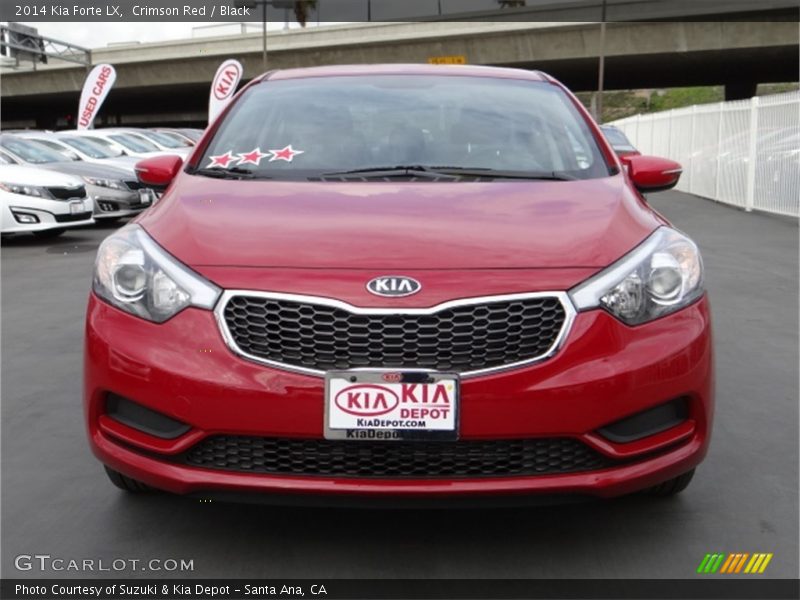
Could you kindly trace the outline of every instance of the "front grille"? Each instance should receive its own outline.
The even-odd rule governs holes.
[[[85,186],[81,186],[70,188],[60,187],[49,187],[47,188],[50,193],[55,199],[60,200],[80,199],[86,197],[86,193]]]
[[[423,368],[464,374],[523,362],[546,355],[556,342],[566,320],[565,308],[557,296],[537,296],[473,304],[462,304],[427,314],[404,314],[400,312],[375,314],[360,314],[335,306],[257,296],[233,295],[224,307],[224,320],[232,340],[241,352],[253,358],[319,372],[357,368]]]
[[[211,469],[277,475],[294,475],[361,478],[471,478],[528,476],[589,471],[609,467],[615,463],[577,440],[569,438],[555,438],[451,442],[353,441],[235,436],[214,436],[204,440],[177,459],[187,465]]]

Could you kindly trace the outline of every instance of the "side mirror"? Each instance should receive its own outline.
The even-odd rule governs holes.
[[[664,191],[671,189],[678,183],[683,170],[680,164],[672,160],[651,156],[632,155],[621,157],[622,162],[627,166],[630,178],[637,189],[643,193],[648,193]]]
[[[173,155],[165,155],[140,160],[134,167],[139,181],[146,186],[159,191],[166,189],[179,172],[183,162],[180,157]]]

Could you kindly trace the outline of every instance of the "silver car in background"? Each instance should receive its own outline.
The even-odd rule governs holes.
[[[107,132],[110,137],[116,135],[123,134],[129,138],[134,138],[141,143],[150,144],[163,153],[177,155],[185,160],[194,148],[187,142],[179,142],[172,139],[157,132],[144,129],[126,128],[105,128],[94,131]]]
[[[41,143],[9,134],[0,134],[0,150],[16,164],[26,166],[32,166],[78,176],[84,181],[88,196],[94,201],[94,219],[99,220],[113,220],[138,214],[151,205],[157,199],[152,189],[143,187],[128,171],[95,163],[73,160]]]

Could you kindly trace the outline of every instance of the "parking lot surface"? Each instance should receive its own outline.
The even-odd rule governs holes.
[[[672,500],[632,497],[603,502],[509,509],[404,511],[289,508],[211,503],[166,495],[128,496],[110,485],[84,439],[81,404],[83,318],[95,249],[111,227],[70,231],[55,242],[21,238],[2,243],[2,576],[6,577],[103,576],[286,577],[449,578],[607,577],[692,578],[705,553],[713,552],[774,552],[774,557],[763,577],[798,577],[798,221],[742,212],[674,191],[652,197],[654,206],[701,245],[714,314],[717,371],[717,414],[710,452],[687,491]],[[20,554],[45,554],[66,559],[192,559],[193,572],[94,572],[17,571],[13,559]]]

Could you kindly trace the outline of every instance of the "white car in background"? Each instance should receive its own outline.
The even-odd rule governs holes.
[[[120,152],[116,152],[109,147],[105,147],[85,137],[73,136],[47,131],[20,131],[12,133],[16,136],[37,141],[56,151],[89,163],[96,163],[119,168],[129,172],[135,178],[134,166],[140,159],[130,156],[126,156]]]
[[[156,148],[160,153],[180,156],[184,161],[193,149],[193,148],[173,141],[168,138],[165,138],[156,132],[132,128],[104,128],[96,131],[106,132],[110,136],[126,135],[128,139],[132,138],[142,144],[146,144]]]
[[[160,156],[174,153],[163,151],[154,144],[146,139],[126,132],[115,129],[94,129],[90,130],[69,130],[63,133],[72,136],[84,137],[124,155],[142,158]]]
[[[31,233],[38,237],[48,238],[58,236],[68,228],[93,224],[93,201],[87,197],[84,182],[78,177],[39,168],[0,164],[0,197],[1,225],[0,231],[4,236],[8,234]]]
[[[174,128],[166,127],[156,127],[152,130],[183,138],[195,145],[199,142],[205,132],[205,129],[195,128],[182,128],[178,127]]]
[[[164,135],[168,135],[174,139],[187,141],[191,146],[195,146],[202,136],[205,130],[192,128],[163,128],[157,127],[152,129],[152,131],[156,131]]]
[[[80,177],[85,183],[88,196],[95,201],[95,219],[109,221],[136,215],[152,205],[156,198],[156,194],[152,189],[144,187],[130,171],[96,163],[90,163],[80,160],[72,160],[66,155],[52,149],[38,141],[21,137],[15,134],[0,133],[0,150],[12,164],[26,165],[60,172]]]
[[[166,152],[180,156],[185,159],[192,150],[194,144],[182,139],[177,140],[170,136],[156,131],[145,129],[125,129],[121,128],[118,130],[137,136],[142,137],[154,144],[160,149]]]

